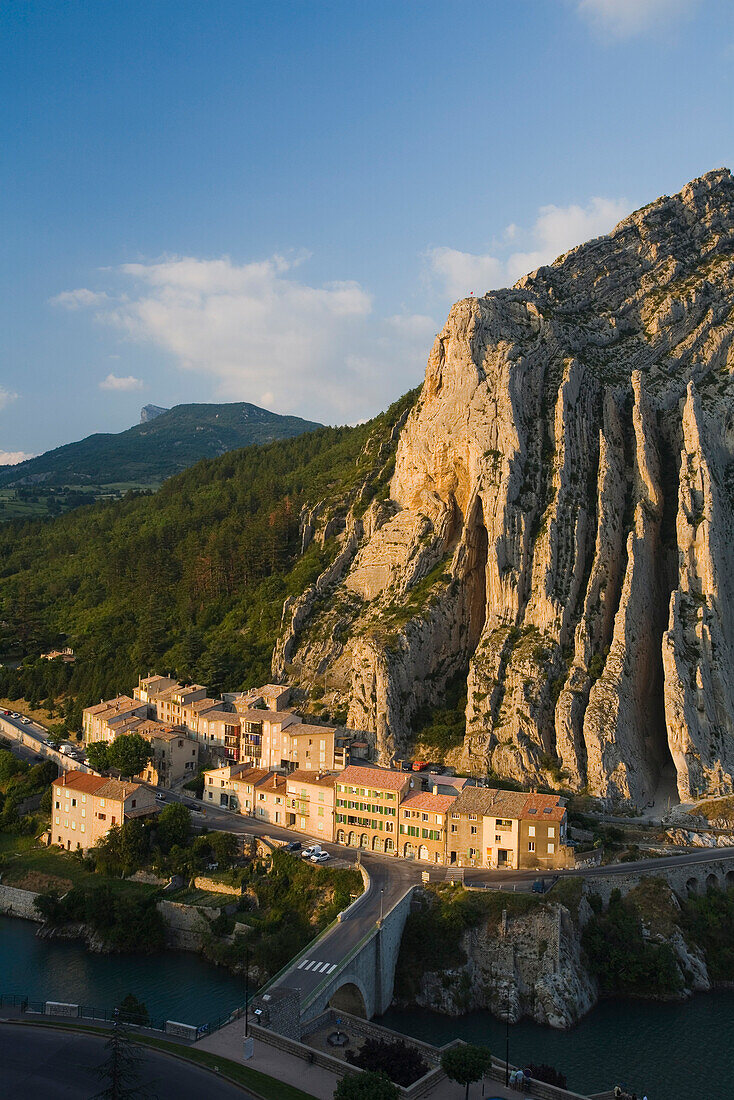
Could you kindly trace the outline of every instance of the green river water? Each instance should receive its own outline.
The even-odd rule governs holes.
[[[672,1004],[636,1001],[604,1001],[572,1031],[559,1032],[527,1022],[510,1027],[510,1062],[521,1065],[530,1061],[551,1063],[567,1074],[569,1087],[584,1092],[600,1091],[621,1082],[649,1100],[734,1100],[734,992],[720,991]],[[0,916],[0,992],[26,995],[32,1000],[59,1000],[111,1009],[129,992],[145,1002],[152,1018],[177,1020],[199,1026],[228,1013],[244,1001],[243,981],[189,953],[166,953],[150,958],[139,956],[95,955],[78,943],[37,939],[35,923]],[[497,1056],[505,1057],[505,1025],[484,1011],[453,1018],[428,1012],[391,1010],[379,1022],[397,1031],[439,1044],[457,1037],[488,1045]]]

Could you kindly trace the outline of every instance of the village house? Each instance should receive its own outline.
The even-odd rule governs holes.
[[[398,854],[404,858],[417,859],[437,864],[444,864],[446,859],[447,820],[449,811],[456,799],[456,795],[448,795],[411,791],[399,805],[399,845]]]
[[[516,869],[566,866],[571,860],[571,854],[566,845],[566,811],[561,798],[555,795],[544,795],[466,786],[450,809],[447,843],[448,864],[455,866]]]
[[[122,732],[129,720],[133,718],[144,719],[148,717],[147,704],[139,699],[133,699],[124,695],[83,709],[82,722],[85,742],[111,741]]]
[[[74,770],[65,773],[53,783],[52,812],[50,831],[51,843],[69,850],[86,850],[94,845],[113,827],[134,819],[156,814],[157,808],[153,791],[138,783],[124,782]]]
[[[287,804],[287,827],[317,838],[322,841],[333,841],[334,836],[335,789],[336,775],[299,769],[286,776]]]
[[[403,799],[414,786],[415,780],[407,773],[350,765],[337,776],[335,806],[335,838],[338,843],[379,852],[398,853],[398,810]]]
[[[156,786],[172,787],[195,776],[198,768],[199,747],[196,741],[187,735],[184,730],[170,727],[149,719],[144,721],[131,732],[137,732],[150,742],[153,756],[139,778]]]

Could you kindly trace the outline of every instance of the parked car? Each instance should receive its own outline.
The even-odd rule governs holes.
[[[320,844],[314,844],[304,848],[301,852],[301,858],[308,859],[322,851]]]
[[[15,718],[16,719],[20,718],[20,714],[17,712],[11,712],[11,717]]]
[[[325,862],[331,858],[329,852],[322,850],[318,852],[311,855],[310,861],[316,863],[320,863]]]
[[[2,711],[3,715],[8,716],[10,716],[11,712],[8,710],[3,709]]]
[[[412,765],[412,771],[419,772],[424,770],[429,767],[429,762],[421,760],[415,760]]]
[[[155,797],[157,801],[163,802],[167,801],[164,794],[159,792],[160,793],[156,793]]]
[[[301,842],[297,841],[294,841],[289,843],[284,846],[285,850],[291,852],[299,852],[302,847]]]
[[[24,724],[30,724],[31,720],[26,716],[25,716],[21,718],[21,722]]]

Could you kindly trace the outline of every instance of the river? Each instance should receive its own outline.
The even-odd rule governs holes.
[[[562,1033],[526,1021],[510,1028],[510,1061],[521,1066],[530,1061],[551,1063],[567,1075],[569,1087],[584,1093],[599,1091],[621,1082],[649,1100],[699,1100],[703,1097],[734,1098],[734,1044],[730,1043],[734,1016],[734,992],[720,991],[672,1004],[636,1001],[604,1001],[574,1029]],[[112,1010],[129,992],[144,1002],[153,1019],[173,1019],[200,1026],[244,1003],[243,981],[191,954],[169,952],[153,957],[92,954],[80,942],[37,939],[35,923],[0,916],[0,992],[26,995],[32,1000],[63,1000]],[[456,1037],[488,1045],[498,1057],[505,1057],[505,1025],[484,1011],[453,1018],[428,1012],[390,1010],[379,1022],[397,1031],[441,1045]]]
[[[0,916],[0,993],[25,995],[31,1000],[59,1000],[112,1010],[129,992],[144,1002],[152,1019],[170,1019],[199,1026],[227,1014],[245,1002],[244,980],[208,963],[193,953],[167,952],[154,956],[92,954],[78,941],[40,939],[35,936],[38,925],[30,921]]]
[[[734,1097],[734,1045],[730,1042],[734,1020],[734,992],[726,990],[696,996],[683,1003],[666,1003],[616,1000],[603,1002],[578,1025],[569,1031],[554,1030],[526,1021],[510,1027],[510,1062],[519,1066],[534,1062],[551,1064],[566,1074],[568,1087],[583,1094],[597,1092],[621,1084],[650,1100],[722,1100]],[[390,1010],[378,1022],[399,1032],[439,1045],[456,1038],[487,1045],[497,1057],[505,1057],[505,1025],[486,1012],[475,1012],[457,1019],[425,1011]]]

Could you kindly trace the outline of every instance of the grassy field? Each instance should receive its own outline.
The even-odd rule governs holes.
[[[33,837],[0,833],[0,863],[4,884],[44,892],[53,888],[63,891],[72,887],[86,887],[109,884],[116,893],[140,896],[154,892],[157,887],[125,880],[104,878],[87,871],[75,856],[55,848],[40,847]]]

